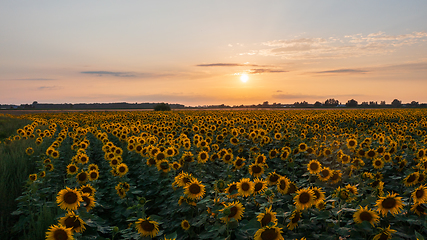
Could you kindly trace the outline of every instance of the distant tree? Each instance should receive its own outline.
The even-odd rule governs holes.
[[[269,106],[269,102],[267,101],[265,101],[265,103],[264,101],[262,105],[265,106]]]
[[[376,106],[379,104],[375,101],[374,103],[374,101],[370,101],[369,104],[371,106]]]
[[[391,104],[393,107],[401,107],[402,105],[401,101],[397,99],[394,99]]]
[[[348,100],[347,104],[346,102],[346,107],[357,107],[358,106],[358,102],[356,100],[352,99],[350,100]]]
[[[322,105],[322,103],[318,101],[317,100],[314,104],[314,107],[321,107]]]
[[[361,103],[361,106],[366,107],[370,104],[369,103],[365,101]]]
[[[171,109],[169,105],[165,103],[159,103],[161,104],[157,104],[154,108],[155,111],[170,111]]]
[[[385,106],[386,104],[386,102],[385,101],[381,101],[380,104],[381,106]]]
[[[414,107],[419,106],[419,102],[413,101],[409,104]]]
[[[326,106],[335,106],[339,105],[339,101],[332,98],[333,99],[327,99],[324,104]]]

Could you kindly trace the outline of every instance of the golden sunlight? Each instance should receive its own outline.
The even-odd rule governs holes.
[[[240,80],[244,83],[248,81],[249,77],[247,74],[243,74],[240,76]]]

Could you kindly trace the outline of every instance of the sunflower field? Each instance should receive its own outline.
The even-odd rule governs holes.
[[[426,183],[427,155],[427,109],[399,109],[361,110],[223,111],[187,111],[71,112],[31,114],[0,117],[23,121],[13,134],[0,139],[1,221],[1,239],[252,239],[258,240],[309,239],[423,239],[427,234],[427,187]]]

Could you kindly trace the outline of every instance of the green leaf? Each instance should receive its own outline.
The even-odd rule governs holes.
[[[424,237],[419,233],[415,230],[414,229],[415,233],[415,234],[417,238],[417,240],[424,240]]]

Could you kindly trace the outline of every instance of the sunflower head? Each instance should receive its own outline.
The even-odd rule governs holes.
[[[310,189],[301,189],[296,192],[297,193],[295,197],[294,198],[294,203],[297,209],[303,210],[307,208],[307,209],[311,207],[315,202],[315,196],[314,192]]]
[[[183,220],[181,223],[181,228],[186,231],[190,228],[190,224],[189,223],[187,220]]]
[[[274,225],[277,223],[276,212],[274,212],[271,210],[272,206],[268,207],[270,208],[265,208],[265,212],[264,213],[260,213],[257,217],[257,221],[259,221],[261,225],[261,227],[265,227],[266,226],[270,223],[273,223]]]
[[[77,215],[72,211],[69,211],[65,216],[60,218],[59,221],[59,223],[67,228],[72,228],[70,229],[74,232],[82,232],[86,229],[85,225],[86,223]]]
[[[77,210],[83,200],[79,191],[66,187],[66,188],[59,191],[56,201],[60,208],[66,210]]]
[[[401,198],[402,197],[397,197],[397,193],[391,193],[393,194],[388,193],[388,195],[383,197],[380,197],[380,199],[376,201],[376,206],[378,210],[382,215],[382,216],[386,216],[389,211],[392,215],[398,214],[401,210],[403,208],[403,204]]]
[[[73,235],[72,228],[67,228],[67,227],[60,224],[56,225],[51,225],[46,233],[46,239],[49,240],[57,240],[61,239],[68,240],[74,240]]]
[[[185,189],[184,193],[186,194],[188,198],[193,199],[197,199],[202,198],[205,193],[205,186],[195,178],[194,178],[184,187]]]
[[[365,221],[369,222],[372,226],[379,222],[379,217],[377,213],[367,208],[367,206],[366,205],[364,209],[361,205],[360,207],[353,215],[354,222],[359,223],[359,224]]]
[[[158,234],[159,230],[159,226],[158,222],[151,220],[150,221],[150,217],[146,218],[142,218],[138,219],[135,223],[136,228],[138,232],[141,236],[145,237],[149,236],[153,238],[154,237]]]
[[[225,216],[221,219],[226,223],[227,223],[233,218],[237,221],[239,221],[241,219],[245,209],[242,204],[238,201],[235,202],[224,204],[224,208],[220,210]]]
[[[256,240],[282,240],[284,239],[282,235],[281,236],[282,231],[282,228],[275,226],[268,226],[261,228],[255,233],[254,238]]]

